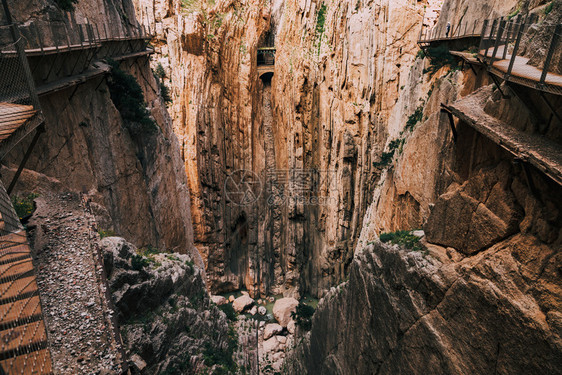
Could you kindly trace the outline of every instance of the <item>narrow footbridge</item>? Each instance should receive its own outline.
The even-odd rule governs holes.
[[[482,22],[462,23],[455,25],[438,24],[432,28],[422,28],[418,41],[419,47],[426,51],[441,45],[448,46],[450,53],[472,65],[484,66],[499,86],[501,80],[518,84],[539,91],[556,95],[562,95],[562,68],[560,62],[562,51],[562,24],[548,24],[544,22],[538,22],[539,15],[531,14],[525,17],[521,15],[488,20]],[[537,39],[544,40],[543,44],[536,44]],[[535,42],[535,49],[531,46]]]
[[[533,89],[556,95],[562,95],[562,66],[560,62],[560,56],[562,52],[562,24],[554,24],[538,23],[535,15],[533,15],[524,19],[520,16],[512,19],[501,18],[484,22],[480,45],[478,51],[478,58],[485,63],[490,73],[502,80],[515,83]],[[537,42],[540,38],[544,43]]]
[[[548,138],[538,134],[530,134],[517,129],[513,126],[497,119],[487,114],[484,109],[488,99],[492,94],[492,88],[487,86],[460,100],[448,105],[442,104],[442,111],[448,113],[452,130],[456,138],[456,130],[452,117],[453,115],[503,149],[509,153],[517,160],[532,165],[562,187],[562,148],[559,144]]]
[[[276,47],[272,46],[267,46],[259,47],[257,51],[257,65],[258,75],[260,78],[265,77],[270,77],[274,74],[275,59]]]

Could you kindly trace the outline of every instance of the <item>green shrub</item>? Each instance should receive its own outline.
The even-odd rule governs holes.
[[[398,231],[389,233],[381,233],[379,237],[381,242],[386,243],[391,242],[389,243],[400,245],[410,250],[419,251],[423,250],[423,247],[420,242],[420,238],[412,234],[411,231],[402,230]]]
[[[110,76],[108,82],[111,98],[115,106],[119,111],[128,129],[133,135],[150,134],[156,132],[158,128],[154,121],[150,117],[150,113],[147,108],[142,90],[135,77],[121,70],[118,63],[109,59],[108,64],[112,67]]]
[[[161,95],[164,101],[164,102],[168,104],[172,102],[172,100],[170,96],[169,89],[164,83],[165,82],[160,82],[160,87]]]
[[[306,331],[308,331],[311,329],[312,323],[311,319],[315,311],[313,307],[308,305],[301,302],[296,306],[296,311],[291,313],[291,315],[295,321],[295,324],[300,327]]]
[[[422,121],[423,119],[423,112],[424,108],[420,104],[420,106],[416,108],[415,112],[410,116],[409,117],[406,123],[405,129],[409,130],[413,130],[416,124]]]
[[[381,156],[381,160],[378,162],[373,163],[375,167],[379,168],[383,168],[387,166],[391,163],[393,158],[396,151],[397,150],[401,151],[403,145],[406,139],[402,138],[398,138],[400,139],[395,139],[390,142],[388,147],[390,151],[386,152],[383,152]]]
[[[520,10],[518,7],[517,9],[508,15],[508,19],[510,20],[517,16],[520,12]]]
[[[55,0],[57,4],[62,10],[66,11],[70,11],[74,10],[74,4],[78,3],[78,0]]]
[[[317,37],[322,35],[324,31],[325,27],[325,23],[326,17],[327,8],[326,4],[322,4],[318,10],[316,26],[316,35]]]
[[[227,317],[230,321],[236,321],[237,319],[237,314],[233,307],[230,303],[228,303],[218,306],[219,309],[224,312]]]
[[[315,33],[317,46],[318,50],[318,54],[320,54],[320,50],[322,41],[322,37],[325,29],[325,25],[327,8],[326,4],[322,4],[319,9],[317,15]]]
[[[162,80],[166,77],[166,73],[161,63],[158,63],[156,68],[154,72],[155,76]]]
[[[139,271],[143,269],[149,265],[150,261],[146,258],[141,255],[136,254],[132,256],[131,261],[132,268],[137,271]]]
[[[23,196],[16,195],[12,197],[12,203],[17,215],[20,220],[28,216],[32,215],[35,210],[34,201],[35,198],[39,197],[39,195],[35,193],[30,193],[30,194]]]
[[[545,15],[548,15],[552,10],[554,5],[554,1],[550,2],[545,8]]]
[[[144,247],[137,249],[137,254],[147,257],[153,255],[158,254],[161,252],[157,249],[150,245],[146,246],[148,247]]]
[[[117,234],[112,230],[109,230],[99,229],[98,232],[100,239],[102,239],[106,237],[113,237]]]
[[[375,162],[374,165],[375,167],[379,168],[383,168],[389,165],[391,162],[393,158],[395,152],[396,151],[392,150],[388,152],[383,152],[381,156],[381,160],[379,162]]]
[[[424,69],[424,74],[428,73],[432,75],[443,67],[448,65],[452,69],[456,69],[458,66],[458,62],[456,58],[450,54],[449,50],[446,45],[442,45],[437,47],[432,48],[428,48],[426,54],[430,59],[430,65],[428,69]]]

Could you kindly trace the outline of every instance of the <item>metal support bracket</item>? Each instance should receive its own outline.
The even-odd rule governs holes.
[[[10,195],[14,188],[34,148],[37,143],[39,138],[41,134],[45,132],[45,127],[43,122],[36,130],[34,137],[31,142],[12,180],[7,190],[8,195]]]
[[[441,113],[446,113],[448,117],[448,118],[452,133],[454,142],[456,143],[457,139],[457,133],[455,125],[453,116],[451,112],[445,107],[442,105],[441,109]]]

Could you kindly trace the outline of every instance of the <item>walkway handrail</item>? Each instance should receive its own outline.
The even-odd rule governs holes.
[[[442,41],[466,38],[475,37],[480,37],[481,33],[481,24],[477,19],[473,22],[463,22],[456,24],[445,25],[443,24],[438,24],[431,28],[422,26],[419,37],[418,42],[420,44],[428,43],[438,41]]]
[[[100,47],[102,43],[118,41],[139,40],[149,41],[152,37],[143,26],[139,26],[126,34],[109,29],[105,23],[101,25],[88,23],[78,24],[68,24],[62,21],[55,21],[51,22],[41,21],[35,21],[25,24],[21,24],[17,26],[19,33],[22,37],[25,50],[27,54],[45,54]],[[9,29],[0,26],[0,45],[10,40],[8,33]]]
[[[516,73],[518,79],[524,79],[535,82],[538,89],[543,89],[547,86],[559,86],[555,90],[562,93],[562,77],[560,73],[561,66],[556,69],[552,63],[554,55],[562,50],[562,24],[553,25],[537,24],[537,15],[530,15],[524,19],[520,16],[511,19],[502,17],[497,19],[485,21],[481,38],[479,52],[480,58],[487,62],[490,69],[499,70],[498,63],[505,61],[501,66],[501,71],[504,79],[509,79]],[[533,65],[528,64],[531,59],[523,53],[528,52],[528,48],[522,49],[522,41],[530,40],[529,36],[541,33],[548,43],[545,55],[538,59],[533,58]],[[531,29],[532,24],[536,26]]]
[[[257,64],[258,66],[265,65],[274,65],[275,63],[275,58],[276,48],[273,46],[266,46],[268,47],[262,46],[264,47],[258,47],[257,54]]]

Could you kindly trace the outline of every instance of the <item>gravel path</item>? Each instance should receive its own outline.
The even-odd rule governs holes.
[[[115,336],[111,310],[106,297],[105,285],[102,281],[102,272],[97,263],[97,236],[94,219],[84,208],[79,194],[62,194],[36,198],[37,209],[29,224],[38,272],[37,276],[48,332],[55,373],[60,374],[112,374],[121,370],[121,356]]]

